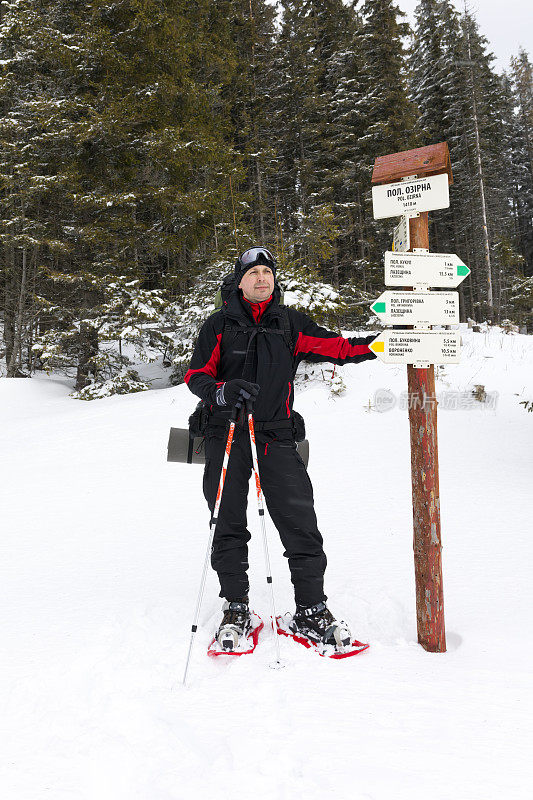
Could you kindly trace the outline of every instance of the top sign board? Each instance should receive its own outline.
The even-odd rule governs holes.
[[[410,213],[429,211],[449,207],[449,196],[448,177],[446,173],[420,178],[415,178],[394,183],[372,186],[373,213],[375,219],[382,219]]]

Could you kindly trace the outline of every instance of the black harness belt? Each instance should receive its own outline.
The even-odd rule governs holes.
[[[292,419],[285,419],[287,420],[257,421],[254,420],[254,430],[259,431],[264,430],[289,429],[293,428],[293,423]],[[229,419],[217,419],[212,417],[208,423],[208,427],[227,427]]]

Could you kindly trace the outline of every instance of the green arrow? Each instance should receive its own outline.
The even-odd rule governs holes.
[[[371,306],[371,310],[372,310],[376,313],[386,313],[386,303],[384,302],[376,302]]]
[[[460,276],[465,276],[469,275],[471,271],[470,270],[466,265],[458,265],[457,268],[457,275]]]

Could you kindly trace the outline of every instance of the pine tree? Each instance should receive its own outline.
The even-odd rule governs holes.
[[[271,115],[273,110],[270,95],[270,91],[273,79],[274,55],[273,47],[275,36],[274,21],[275,9],[262,0],[248,0],[249,9],[248,22],[249,39],[245,47],[238,46],[242,67],[239,74],[247,79],[245,111],[247,139],[244,146],[248,168],[247,187],[252,194],[251,225],[254,240],[262,242],[271,242],[275,234],[275,209],[271,190],[272,166],[272,158],[275,151],[275,144],[271,135]]]
[[[329,261],[331,265],[331,280],[336,287],[351,280],[361,280],[364,284],[366,260],[369,253],[363,197],[368,188],[368,174],[356,156],[359,139],[366,133],[366,116],[359,110],[365,99],[365,91],[361,76],[364,62],[361,44],[362,19],[354,10],[337,4],[335,22],[329,37],[330,43],[325,64],[323,82],[327,98],[324,111],[324,141],[320,161],[322,168],[316,171],[321,180],[316,190],[317,201],[327,204],[333,215],[336,231]]]
[[[333,281],[338,288],[338,264],[337,243],[340,222],[335,204],[334,187],[337,171],[340,167],[338,145],[332,125],[332,93],[331,78],[328,74],[329,61],[340,42],[339,14],[346,14],[341,2],[318,3],[310,2],[302,5],[300,17],[288,18],[295,29],[282,44],[285,48],[285,58],[291,63],[293,57],[291,51],[300,48],[301,67],[288,86],[289,92],[285,99],[286,106],[281,116],[282,120],[291,117],[291,109],[298,107],[297,129],[292,141],[282,134],[281,141],[286,163],[292,158],[294,167],[292,196],[293,208],[287,227],[290,233],[288,249],[292,256],[292,269],[304,268],[309,279],[329,279],[333,272]],[[298,99],[298,92],[302,92],[302,101]]]
[[[383,252],[390,247],[391,223],[374,222],[371,205],[370,180],[375,157],[417,147],[418,141],[415,131],[416,109],[408,97],[407,88],[405,54],[402,38],[408,34],[409,28],[405,23],[397,21],[404,15],[391,0],[366,1],[362,8],[364,23],[361,34],[361,44],[363,63],[361,78],[364,96],[357,109],[366,121],[364,135],[359,138],[354,155],[366,174],[366,208],[369,253],[368,257],[369,265],[368,274],[365,278],[365,289],[381,285],[383,272],[381,267]]]
[[[244,250],[251,242],[268,241],[275,233],[274,211],[270,196],[269,180],[273,149],[273,144],[269,129],[271,112],[269,92],[273,59],[274,24],[275,10],[263,0],[230,0],[224,4],[227,17],[225,38],[221,44],[230,57],[233,67],[222,79],[219,90],[219,103],[218,114],[224,118],[227,135],[242,166],[240,173],[233,176],[232,187],[233,201],[230,207],[235,214],[234,250]]]
[[[459,33],[458,16],[448,0],[421,0],[415,11],[415,24],[409,54],[409,79],[410,95],[419,112],[416,128],[421,146],[447,141],[450,151],[453,172],[460,174],[460,165],[456,163],[457,147],[450,121],[456,122],[454,115],[452,95],[460,82],[460,70],[455,49]],[[451,252],[456,245],[454,238],[455,211],[454,194],[457,190],[457,180],[451,190],[451,205],[449,209],[441,210],[430,215],[430,247],[436,251]]]
[[[366,98],[361,110],[366,116],[366,132],[359,145],[362,155],[376,156],[408,149],[413,142],[413,129],[415,122],[415,109],[407,96],[406,75],[402,37],[408,34],[408,25],[397,21],[397,17],[405,16],[391,0],[367,0],[362,8],[364,27],[362,32],[363,76]]]
[[[365,121],[357,107],[362,99],[362,87],[359,79],[362,63],[358,34],[361,23],[354,11],[339,0],[283,2],[283,22],[277,46],[276,81],[273,92],[277,130],[273,137],[277,143],[275,186],[276,204],[284,231],[279,237],[286,257],[291,257],[294,268],[306,266],[309,277],[316,274],[338,286],[352,276],[356,259],[365,253],[361,181],[368,182],[368,175],[362,175],[355,154],[356,143],[365,130]]]
[[[470,116],[472,109],[471,87],[469,83],[470,64],[465,53],[464,40],[460,25],[460,18],[449,0],[444,0],[439,6],[442,35],[438,74],[442,81],[444,96],[444,108],[440,138],[448,143],[454,182],[450,189],[450,208],[431,215],[431,241],[436,250],[457,253],[471,268],[472,274],[459,288],[461,316],[462,320],[476,315],[476,310],[481,303],[477,278],[479,270],[475,261],[475,243],[479,237],[473,221],[472,188],[475,179],[469,145]]]
[[[524,269],[527,276],[533,275],[533,69],[527,53],[521,48],[518,57],[511,59],[512,77],[516,109],[514,120],[514,136],[512,157],[516,179],[515,206],[514,210],[518,248],[524,259]]]
[[[502,134],[508,112],[500,78],[494,72],[491,65],[493,58],[471,15],[459,17],[448,0],[436,3],[431,0],[422,0],[417,9],[417,26],[411,50],[412,75],[411,82],[412,92],[421,110],[419,124],[427,134],[448,142],[454,179],[450,194],[450,208],[431,215],[430,237],[432,246],[438,250],[458,253],[472,269],[472,276],[460,288],[462,318],[469,316],[487,316],[491,319],[499,317],[507,279],[505,271],[514,260],[508,256],[512,233],[509,212],[509,193],[505,138]]]
[[[310,211],[314,165],[314,158],[318,148],[323,114],[323,103],[319,95],[318,79],[321,68],[317,45],[312,3],[307,0],[285,0],[280,4],[283,12],[281,32],[277,44],[275,65],[278,81],[274,88],[274,121],[273,132],[277,142],[275,165],[274,191],[278,210],[284,224],[286,236],[292,236],[301,226],[301,221]],[[306,260],[307,253],[300,251],[300,258]]]
[[[51,329],[38,338],[32,349],[46,370],[59,369],[68,371],[76,368],[76,396],[80,399],[94,399],[112,394],[143,390],[149,388],[140,378],[124,348],[136,354],[138,359],[146,361],[154,360],[160,354],[151,334],[151,325],[161,326],[165,307],[160,291],[141,289],[139,280],[129,280],[123,277],[112,280],[106,275],[93,285],[99,300],[81,322],[71,318],[63,318],[62,330]]]
[[[487,40],[480,34],[475,20],[468,12],[461,19],[462,44],[466,81],[462,100],[465,123],[465,144],[470,181],[469,190],[465,193],[469,201],[472,228],[473,262],[478,271],[478,308],[482,314],[492,320],[499,317],[500,311],[498,305],[502,281],[501,272],[503,266],[498,259],[500,243],[509,239],[509,216],[507,199],[506,176],[503,167],[505,160],[504,144],[501,138],[502,125],[505,114],[500,80],[491,67],[494,56],[488,51]]]
[[[409,81],[411,89],[411,96],[418,109],[419,115],[415,125],[420,134],[420,145],[427,145],[439,142],[443,129],[443,124],[446,113],[445,69],[453,66],[449,64],[445,65],[446,57],[445,43],[446,29],[445,3],[434,0],[421,0],[415,10],[415,28],[410,53],[409,63],[410,67]]]
[[[9,375],[16,374],[22,361],[23,344],[31,355],[34,336],[52,328],[61,331],[77,319],[80,338],[95,343],[91,331],[91,309],[101,305],[100,280],[139,279],[139,289],[186,287],[198,265],[190,255],[212,233],[223,205],[230,211],[228,175],[239,175],[239,162],[230,143],[228,118],[217,114],[218,86],[203,78],[201,56],[214,65],[210,77],[224,83],[236,68],[235,60],[224,58],[218,44],[228,21],[211,29],[213,10],[207,1],[191,6],[184,0],[173,0],[164,6],[154,0],[128,0],[113,6],[100,0],[87,7],[79,2],[41,2],[24,0],[9,8],[3,21],[1,48],[3,76],[0,86],[2,125],[0,152],[4,222],[0,230],[6,253],[5,341]]]

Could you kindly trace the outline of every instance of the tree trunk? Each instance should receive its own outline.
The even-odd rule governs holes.
[[[339,288],[339,274],[338,257],[337,248],[334,244],[333,260],[332,275],[332,282],[335,289],[338,290]]]
[[[98,352],[98,336],[97,332],[93,326],[86,322],[82,322],[80,326],[79,341],[79,350],[77,371],[76,384],[75,386],[76,390],[82,389],[91,383],[90,375],[95,376],[96,372],[94,359]]]
[[[485,182],[482,163],[478,121],[477,104],[475,89],[469,32],[467,27],[466,31],[467,35],[468,59],[470,66],[470,73],[472,96],[472,105],[475,140],[475,148],[479,187],[482,217],[482,230],[486,270],[487,290],[486,300],[488,308],[488,314],[490,321],[494,321],[493,294],[492,273],[486,204],[485,195]]]
[[[27,250],[25,245],[22,250],[22,267],[19,292],[17,313],[14,328],[13,346],[7,366],[7,377],[10,378],[20,376],[20,371],[22,347],[22,337],[23,315],[25,305],[26,293],[27,269]],[[22,225],[24,231],[25,215],[25,208],[23,203],[22,208]]]
[[[255,157],[256,174],[258,198],[258,211],[259,219],[260,239],[263,244],[264,243],[265,237],[264,216],[263,211],[263,204],[262,181],[260,167],[259,162],[259,158]]]

